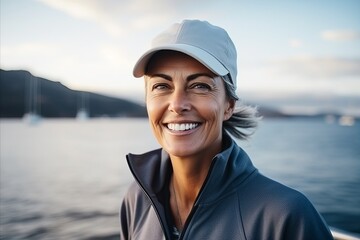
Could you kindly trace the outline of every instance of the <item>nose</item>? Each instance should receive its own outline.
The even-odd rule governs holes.
[[[182,90],[175,90],[171,95],[169,102],[168,110],[175,113],[179,114],[183,114],[185,112],[190,111],[191,107],[191,103],[186,91]]]

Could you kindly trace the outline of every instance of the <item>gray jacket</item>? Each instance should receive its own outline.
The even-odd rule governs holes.
[[[209,173],[185,224],[180,239],[201,240],[225,240],[229,239],[234,240],[292,240],[317,239],[322,240],[333,239],[328,227],[308,199],[302,194],[262,175],[258,171],[252,164],[248,156],[229,136],[224,136],[224,150],[213,159]],[[165,193],[172,172],[171,163],[167,154],[160,149],[140,155],[129,154],[127,157],[129,166],[137,182],[131,185],[128,192],[125,196],[120,209],[120,239],[154,240],[165,239],[171,239],[169,227],[164,206],[168,200]]]

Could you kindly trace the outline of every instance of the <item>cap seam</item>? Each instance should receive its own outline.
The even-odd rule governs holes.
[[[183,29],[183,27],[185,23],[184,24],[180,24],[180,26],[177,31],[176,36],[173,43],[177,43],[178,41],[179,36]]]

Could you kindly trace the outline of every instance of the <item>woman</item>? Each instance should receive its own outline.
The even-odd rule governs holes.
[[[318,213],[307,199],[300,193],[261,175],[251,162],[249,158],[230,136],[242,139],[247,138],[257,123],[256,111],[249,107],[242,106],[235,110],[235,104],[238,99],[235,92],[237,68],[235,47],[225,30],[202,21],[194,20],[186,20],[179,24],[175,24],[155,38],[152,44],[152,48],[139,59],[134,68],[134,77],[145,77],[146,103],[150,124],[154,134],[162,148],[140,155],[129,154],[127,158],[129,166],[136,180],[127,193],[120,209],[121,239],[245,239],[250,240],[267,239],[332,239],[331,233]]]

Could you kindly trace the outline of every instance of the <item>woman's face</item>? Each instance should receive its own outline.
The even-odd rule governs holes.
[[[157,53],[151,60],[148,66],[145,78],[146,94],[146,102],[149,119],[153,132],[161,146],[172,156],[184,158],[188,157],[203,158],[211,158],[221,151],[222,133],[222,125],[223,121],[229,119],[232,113],[234,102],[226,97],[223,80],[219,77],[217,77],[208,69],[196,60],[182,53],[166,51]]]

